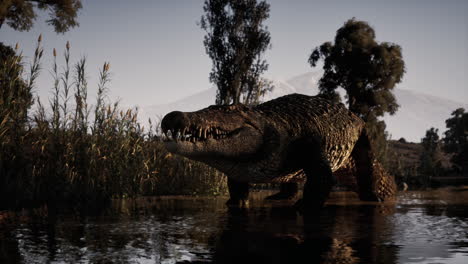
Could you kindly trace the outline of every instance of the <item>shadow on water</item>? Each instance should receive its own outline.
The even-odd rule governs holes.
[[[254,261],[260,263],[468,263],[468,191],[444,189],[424,192],[408,192],[399,194],[396,202],[383,204],[359,202],[351,193],[334,193],[327,205],[320,213],[304,216],[297,213],[291,206],[292,202],[270,202],[262,199],[270,193],[262,192],[254,193],[249,209],[229,209],[224,206],[225,198],[204,198],[172,197],[146,198],[135,201],[122,200],[114,202],[113,207],[97,216],[56,215],[51,213],[24,212],[20,214],[0,212],[0,263],[45,263],[49,262],[68,263],[78,262],[85,263],[237,263]]]
[[[347,206],[330,204],[321,212],[314,215],[299,215],[292,207],[273,207],[260,210],[230,210],[223,231],[215,247],[214,259],[220,263],[238,263],[250,260],[260,263],[301,263],[306,261],[310,263],[393,263],[397,262],[397,253],[398,247],[382,244],[382,235],[392,237],[391,230],[383,223],[385,215],[392,214],[395,210],[395,204],[377,205],[370,204],[357,206]]]

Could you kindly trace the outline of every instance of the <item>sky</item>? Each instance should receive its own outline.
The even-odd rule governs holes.
[[[0,30],[0,41],[10,45],[19,44],[28,63],[31,58],[38,35],[42,33],[44,50],[43,70],[34,91],[45,101],[52,91],[52,79],[50,73],[52,61],[52,49],[56,47],[61,55],[68,40],[71,44],[72,59],[75,63],[83,55],[88,60],[89,94],[94,95],[97,89],[98,73],[104,62],[111,62],[111,73],[110,96],[112,100],[118,99],[126,106],[144,106],[167,103],[212,87],[208,78],[211,68],[211,61],[206,54],[203,44],[204,32],[197,23],[203,14],[203,0],[148,0],[130,1],[124,0],[102,1],[82,0],[83,6],[78,18],[80,26],[62,35],[58,35],[44,22],[47,14],[41,13],[34,27],[28,32],[17,32],[5,25]],[[468,0],[396,0],[392,1],[354,0],[300,1],[270,0],[270,16],[265,22],[271,34],[272,48],[264,55],[270,66],[264,77],[277,80],[285,80],[310,71],[319,71],[321,67],[311,68],[307,60],[313,48],[327,41],[332,41],[338,28],[351,18],[367,21],[376,31],[376,39],[380,42],[392,42],[401,46],[406,67],[406,73],[398,88],[434,95],[460,102],[468,102]],[[64,63],[61,56],[58,63]]]

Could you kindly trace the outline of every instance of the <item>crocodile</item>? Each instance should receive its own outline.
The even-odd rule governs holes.
[[[165,136],[164,143],[168,151],[209,165],[224,173],[228,178],[228,188],[230,196],[227,205],[242,206],[247,205],[250,183],[280,183],[280,192],[267,198],[270,199],[293,199],[298,192],[298,184],[303,184],[303,196],[296,203],[302,207],[315,208],[323,206],[332,188],[337,182],[351,188],[358,193],[360,199],[367,201],[384,201],[392,198],[396,192],[396,185],[393,177],[386,172],[375,158],[371,143],[365,128],[365,122],[350,111],[341,103],[335,104],[319,96],[310,96],[298,94],[291,94],[254,106],[236,104],[225,106],[213,105],[195,112],[174,111],[167,114],[160,123]]]

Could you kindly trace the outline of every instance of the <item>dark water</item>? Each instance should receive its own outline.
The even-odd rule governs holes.
[[[255,193],[248,210],[229,210],[224,206],[225,198],[165,198],[143,199],[136,202],[117,201],[112,209],[99,216],[78,216],[62,215],[34,216],[28,213],[16,214],[5,212],[0,213],[0,263],[226,263],[243,263],[255,261],[259,263],[459,263],[468,264],[468,188],[441,189],[433,191],[400,193],[396,202],[387,204],[361,203],[351,193],[335,193],[320,214],[305,217],[299,214],[286,202],[267,202],[262,200],[268,193]]]

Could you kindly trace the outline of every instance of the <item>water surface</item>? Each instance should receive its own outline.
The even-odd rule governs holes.
[[[227,197],[216,198],[202,197],[198,198],[176,197],[147,198],[136,201],[121,200],[115,202],[112,208],[98,216],[60,215],[44,214],[36,216],[26,212],[19,214],[0,212],[0,263],[229,263],[239,263],[250,261],[263,263],[468,263],[468,188],[459,187],[427,191],[400,193],[395,202],[381,204],[360,202],[353,193],[339,192],[333,193],[322,212],[312,215],[303,216],[291,207],[293,202],[274,202],[262,200],[269,192],[253,193],[249,209],[229,210],[224,204]]]

